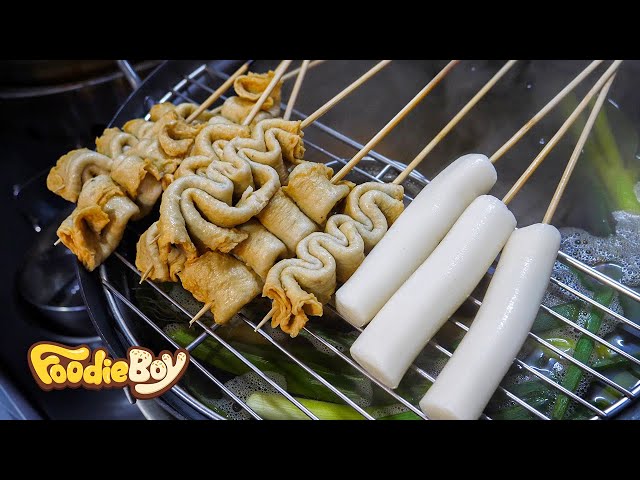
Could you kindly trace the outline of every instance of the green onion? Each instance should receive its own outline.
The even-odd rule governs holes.
[[[282,374],[286,379],[288,391],[293,394],[330,402],[336,400],[335,394],[319,381],[287,358],[273,345],[248,344],[233,341],[228,342],[247,359],[262,371],[272,371]],[[359,402],[371,401],[364,397],[363,383],[370,382],[367,378],[346,369],[344,362],[335,364],[340,361],[319,352],[310,346],[292,344],[287,347],[289,351],[302,360],[312,369],[354,401]],[[251,369],[214,339],[209,337],[191,352],[192,356],[208,366],[236,375],[248,373]],[[173,324],[165,329],[167,334],[182,346],[186,346],[198,336],[198,331],[183,324]]]
[[[620,392],[610,386],[606,386],[595,395],[595,403],[599,408],[604,409],[608,407],[620,399]],[[615,383],[624,388],[629,389],[633,388],[637,384],[638,380],[637,376],[634,375],[630,372],[624,371],[615,375],[612,379]]]
[[[513,406],[504,408],[494,414],[488,415],[494,420],[528,420],[537,418],[525,408],[519,405],[515,405]],[[549,401],[548,396],[540,396],[540,397],[528,400],[526,403],[538,410],[542,410]]]
[[[574,359],[587,365],[594,349],[594,341],[589,337],[585,335],[581,335],[576,344],[573,356]],[[561,385],[571,392],[575,391],[583,375],[582,369],[572,363],[567,368],[566,374],[561,383]],[[602,310],[592,307],[591,311],[585,325],[585,329],[596,335],[600,329],[604,315]],[[570,398],[563,394],[559,394],[554,405],[552,414],[552,418],[557,419],[562,419],[565,415],[570,403]],[[595,293],[594,300],[598,303],[605,306],[609,306],[613,299],[614,294],[613,290],[608,288]]]
[[[599,371],[604,370],[615,367],[619,367],[623,366],[634,367],[635,364],[632,365],[630,360],[614,352],[613,355],[607,358],[602,358],[594,362],[592,366],[595,369]],[[640,360],[640,352],[637,352],[631,355]]]
[[[564,325],[563,322],[558,319],[551,314],[541,309],[537,316],[532,328],[532,332],[536,333],[555,329]],[[551,307],[551,310],[569,319],[577,319],[580,309],[580,300],[567,303]]]
[[[608,121],[606,112],[607,108],[603,108],[596,119],[594,127],[594,134],[586,143],[584,149],[585,158],[591,166],[614,205],[614,209],[619,209],[634,213],[640,213],[640,204],[635,193],[635,186],[637,174],[631,168],[626,166],[619,147]],[[562,104],[567,112],[573,111],[577,103],[575,96],[568,96],[567,101]],[[583,123],[579,121],[573,125],[572,131],[577,138],[582,130]]]
[[[257,392],[250,395],[246,401],[247,405],[257,413],[262,418],[268,420],[309,420],[309,417],[291,402],[280,394]],[[350,406],[320,401],[294,397],[298,401],[321,420],[361,420],[365,418]]]

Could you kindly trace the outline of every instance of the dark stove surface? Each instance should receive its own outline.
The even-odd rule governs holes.
[[[63,343],[94,341],[92,348],[98,346],[95,332],[81,339],[52,325],[48,318],[25,301],[18,291],[16,280],[27,252],[42,234],[34,230],[34,223],[39,222],[41,228],[64,208],[69,208],[69,204],[51,195],[46,195],[45,176],[40,176],[23,189],[19,203],[13,198],[14,189],[39,173],[49,169],[59,156],[71,149],[91,145],[96,133],[100,133],[111,117],[130,92],[128,85],[121,78],[61,94],[22,99],[0,100],[0,144],[4,147],[0,162],[3,174],[0,179],[0,216],[3,222],[0,265],[2,275],[0,329],[0,418],[99,419],[144,419],[140,410],[129,402],[121,389],[92,391],[82,389],[45,392],[39,389],[32,377],[27,364],[27,350],[36,341],[51,340]],[[29,404],[22,416],[15,413],[25,402]],[[90,319],[86,317],[87,328],[93,329]]]

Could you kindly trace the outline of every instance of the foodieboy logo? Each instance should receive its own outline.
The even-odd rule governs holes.
[[[178,349],[173,355],[168,351],[162,351],[156,359],[151,350],[141,347],[132,347],[127,350],[127,359],[110,359],[105,349],[99,348],[94,351],[92,356],[90,349],[85,345],[73,348],[53,342],[39,342],[31,346],[28,353],[28,363],[33,376],[40,387],[46,391],[82,387],[95,390],[105,388],[129,387],[133,397],[140,399],[147,399],[157,397],[171,388],[182,376],[186,370],[189,360],[189,353],[183,349]]]

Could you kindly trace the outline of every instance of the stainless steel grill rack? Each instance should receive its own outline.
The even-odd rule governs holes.
[[[610,418],[619,412],[640,394],[640,383],[629,390],[566,353],[531,331],[529,338],[571,364],[576,365],[587,375],[618,392],[619,399],[607,409],[601,409],[560,385],[555,381],[519,359],[514,359],[514,365],[544,382],[551,388],[567,396],[593,413],[593,419]],[[182,77],[159,101],[201,103],[228,75],[203,63],[189,74]],[[311,131],[320,132],[345,145],[355,153],[362,145],[327,126],[317,121],[306,131],[305,144],[310,159],[323,162],[332,167],[341,167],[346,161],[313,141]],[[218,325],[208,326],[202,321],[197,321],[197,328],[202,332],[186,349],[191,351],[210,336],[312,419],[318,418],[216,333]],[[100,266],[100,277],[107,300],[112,309],[128,308],[167,342],[178,347],[174,341],[123,292],[113,283],[108,274],[107,265]],[[420,409],[376,380],[349,357],[314,329],[316,322],[312,319],[304,329],[305,333],[318,342],[359,373],[367,377],[394,401],[402,404],[421,418],[427,419]],[[364,180],[386,182],[393,180],[404,168],[403,164],[372,151],[354,171]],[[364,409],[289,351],[275,338],[262,329],[259,334],[290,360],[334,393],[337,399],[354,408],[367,419],[374,419]],[[640,303],[640,294],[585,264],[561,252],[557,260],[576,269],[634,301]],[[594,334],[542,304],[542,309],[560,321],[620,355],[640,367],[640,361],[617,346]],[[618,313],[600,304],[557,279],[552,277],[551,283],[635,330],[640,330],[640,326]],[[261,418],[230,390],[200,362],[192,357],[191,363],[226,395],[243,408],[254,419]],[[213,419],[224,419],[193,397],[180,383],[172,389],[175,394],[204,416]],[[415,170],[405,183],[406,203],[428,183],[427,179]],[[521,406],[537,418],[548,419],[546,415],[500,385],[498,391],[509,400]],[[118,328],[131,345],[136,344],[135,335],[121,316],[117,316]],[[152,282],[146,280],[155,290],[189,318],[192,314]],[[452,353],[433,339],[427,347],[450,357]],[[139,275],[137,270],[120,251],[114,255],[127,268]],[[250,327],[255,327],[259,320],[241,312],[238,317]],[[430,381],[435,379],[418,365],[412,365],[414,372]],[[466,325],[453,318],[448,323],[464,331],[469,330]],[[472,296],[468,301],[477,308],[482,303]],[[294,109],[294,115],[301,119],[307,118],[305,114]],[[327,308],[333,315],[339,315],[329,304]],[[485,414],[483,419],[491,419]]]

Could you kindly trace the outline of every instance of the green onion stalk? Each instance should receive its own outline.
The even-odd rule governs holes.
[[[255,392],[247,398],[247,405],[262,418],[268,420],[309,420],[309,417],[290,401],[281,395],[276,393]],[[297,397],[293,397],[321,420],[363,420],[366,418],[350,406]],[[415,413],[409,411],[376,418],[382,420],[416,420],[420,418]],[[365,409],[369,415],[381,410],[379,406],[375,408],[370,407]]]
[[[577,341],[573,355],[574,359],[584,364],[588,365],[595,346],[594,340],[588,336],[583,334]],[[570,364],[561,383],[567,390],[574,392],[578,386],[583,375],[582,369],[573,364]],[[602,310],[592,307],[591,311],[584,327],[589,333],[597,334],[600,329],[604,315]],[[569,397],[563,394],[559,394],[553,407],[552,416],[553,419],[563,419],[567,411],[570,401]],[[610,306],[614,296],[614,291],[608,288],[595,293],[594,300],[601,305]]]
[[[249,344],[236,341],[226,340],[254,365],[263,371],[271,371],[282,374],[285,378],[288,391],[292,394],[330,402],[336,400],[336,395],[319,381],[287,358],[274,345]],[[308,366],[358,404],[366,403],[371,399],[363,397],[363,383],[369,382],[368,378],[347,370],[344,363],[305,345],[291,344],[287,349],[297,357],[303,359]],[[206,365],[237,376],[250,372],[250,368],[213,338],[209,337],[190,352],[192,356]],[[197,338],[197,331],[183,324],[173,324],[165,329],[166,333],[180,345],[185,346]]]

